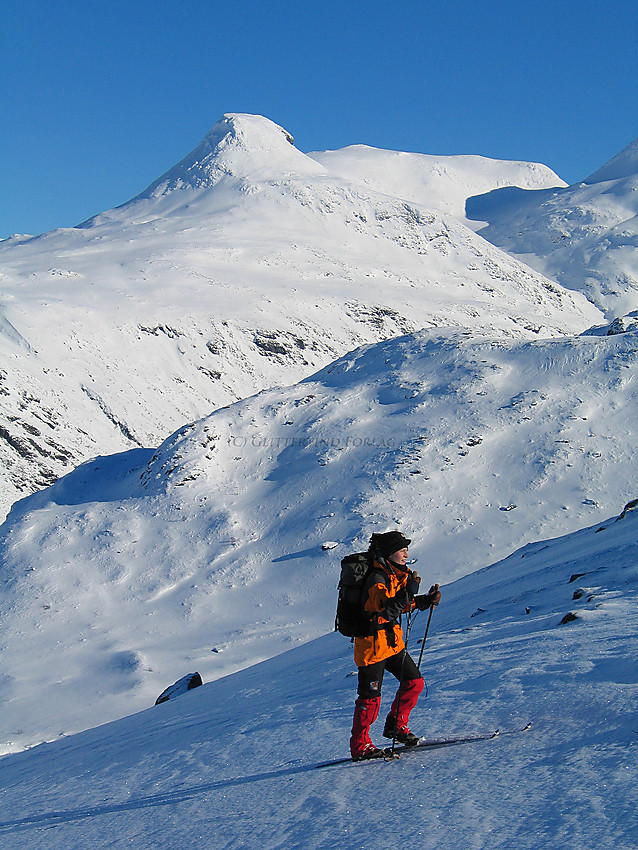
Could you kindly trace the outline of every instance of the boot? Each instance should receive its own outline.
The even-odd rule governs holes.
[[[385,756],[385,751],[376,747],[371,741],[369,735],[369,729],[378,717],[381,698],[365,699],[360,697],[356,700],[350,744],[352,759],[356,761],[373,758],[379,758]]]
[[[378,748],[373,743],[368,743],[359,755],[352,755],[352,761],[359,761],[371,759],[385,758],[388,753],[385,749]]]
[[[424,686],[424,682],[422,678],[406,681],[401,683],[386,720],[383,733],[384,737],[394,739],[407,746],[415,746],[418,742],[419,738],[410,731],[407,724],[410,713],[416,704]]]

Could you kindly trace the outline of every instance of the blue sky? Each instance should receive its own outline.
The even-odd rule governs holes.
[[[585,0],[520,2],[363,0],[295,0],[208,0],[125,0],[56,0],[3,0],[0,30],[0,237],[16,232],[34,233],[74,224],[131,198],[191,150],[224,112],[262,113],[291,132],[302,151],[332,149],[355,143],[435,154],[470,154],[545,162],[570,183],[588,176],[638,135],[638,4],[633,0]]]

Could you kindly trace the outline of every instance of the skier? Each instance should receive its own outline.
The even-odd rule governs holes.
[[[438,584],[434,584],[427,594],[417,595],[421,577],[407,568],[408,547],[412,541],[396,530],[380,534],[373,534],[370,541],[370,553],[373,565],[364,586],[361,603],[370,618],[370,635],[354,638],[354,659],[358,669],[358,696],[355,707],[350,745],[352,759],[356,761],[383,757],[387,751],[375,746],[370,740],[369,731],[379,714],[383,676],[386,669],[399,680],[399,688],[386,719],[383,735],[408,746],[416,745],[419,738],[408,729],[408,718],[425,684],[417,666],[408,653],[404,643],[402,627],[399,620],[401,614],[415,608],[424,610],[439,603],[441,596]]]

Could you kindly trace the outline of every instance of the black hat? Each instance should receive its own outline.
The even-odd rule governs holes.
[[[387,558],[401,549],[406,548],[410,545],[412,539],[406,538],[398,529],[384,533],[374,533],[370,540],[370,548],[373,553],[378,552],[382,557]]]

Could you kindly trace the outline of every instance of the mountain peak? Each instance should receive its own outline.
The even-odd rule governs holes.
[[[638,174],[638,137],[631,142],[621,151],[598,170],[583,181],[587,184],[592,184],[599,183],[611,180],[623,179]]]
[[[275,175],[280,177],[287,172],[318,172],[324,169],[296,148],[292,135],[283,128],[263,116],[238,113],[228,113],[223,116],[204,137],[196,148],[142,192],[134,200],[157,197],[173,190],[187,188],[204,189],[215,186],[223,177],[267,179]]]

